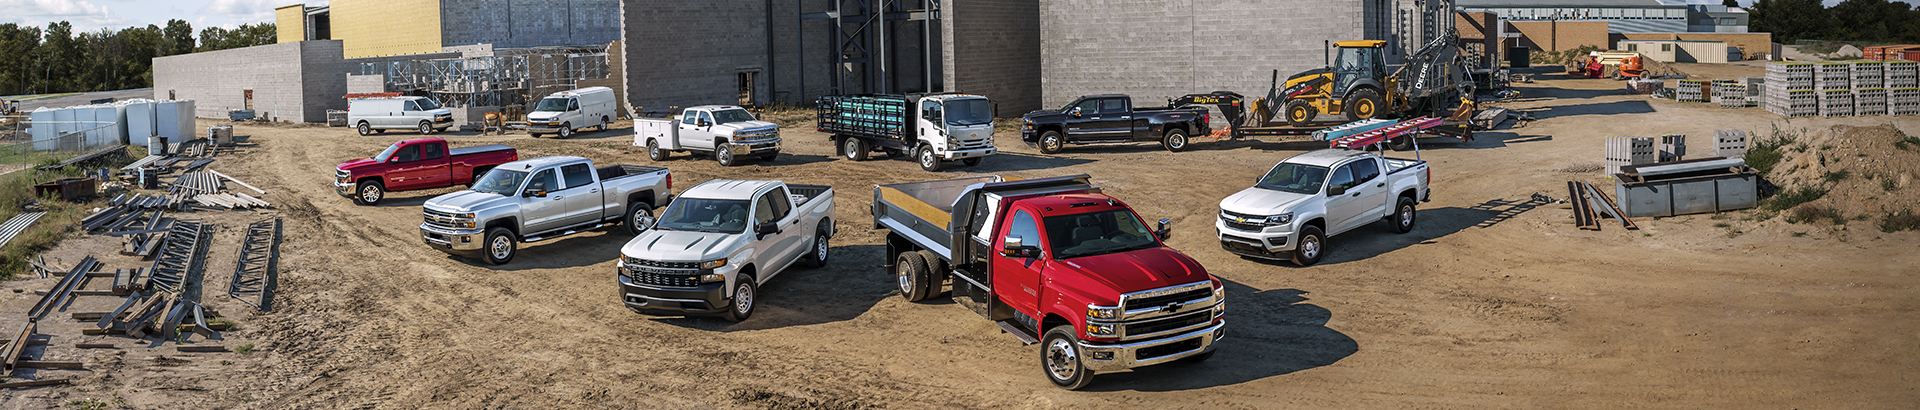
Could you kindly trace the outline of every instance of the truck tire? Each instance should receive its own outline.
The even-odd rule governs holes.
[[[386,192],[379,182],[369,180],[360,182],[355,190],[354,200],[358,205],[373,206],[378,205],[384,197]]]
[[[1303,229],[1300,236],[1300,240],[1294,252],[1292,260],[1296,265],[1304,267],[1313,265],[1319,262],[1325,253],[1325,236],[1319,227],[1308,226]]]
[[[1412,198],[1400,197],[1396,206],[1395,211],[1389,218],[1394,227],[1396,233],[1404,234],[1412,231],[1416,220],[1416,215],[1415,202]]]
[[[1180,152],[1186,149],[1189,141],[1185,131],[1181,129],[1175,128],[1167,131],[1163,138],[1163,147],[1171,152]]]
[[[730,144],[723,143],[715,147],[714,153],[714,157],[717,163],[724,167],[729,167],[733,166],[738,162],[731,150]]]
[[[809,249],[809,253],[803,259],[804,265],[809,268],[817,268],[824,267],[829,259],[830,241],[830,237],[831,227],[828,221],[823,220],[817,228],[814,240]]]
[[[574,131],[569,121],[564,123],[562,123],[556,134],[558,138],[562,139],[566,139],[570,138],[573,134]]]
[[[1037,146],[1042,153],[1052,155],[1063,151],[1064,147],[1064,139],[1060,132],[1051,130],[1043,133],[1038,139]]]
[[[932,150],[930,146],[923,145],[916,149],[917,160],[924,171],[931,172],[937,172],[941,169],[943,162],[939,155]]]
[[[948,269],[947,262],[932,251],[924,249],[916,252],[927,262],[928,270],[925,292],[928,298],[936,297],[943,293],[943,286],[946,282],[949,270]]]
[[[649,139],[646,144],[648,157],[653,161],[665,161],[671,153],[665,150],[660,149],[656,139]]]
[[[738,323],[750,318],[756,306],[757,286],[751,276],[742,276],[737,279],[731,304],[724,315],[726,320]]]
[[[428,135],[432,134],[433,128],[430,122],[424,120],[419,123],[418,130],[420,134],[424,135]]]
[[[1390,140],[1388,144],[1391,149],[1395,151],[1405,151],[1412,150],[1414,146],[1413,136],[1402,136]]]
[[[360,121],[357,125],[357,130],[358,134],[362,136],[366,136],[371,135],[372,131],[368,122],[364,121]]]
[[[1345,101],[1343,107],[1349,121],[1357,121],[1376,118],[1382,105],[1382,99],[1379,93],[1371,89],[1362,89],[1352,92]]]
[[[895,273],[899,289],[904,299],[910,302],[917,302],[925,299],[929,296],[926,292],[927,272],[928,268],[923,257],[918,252],[901,252],[898,257],[895,267]]]
[[[601,123],[597,127],[597,131],[601,131],[603,132],[609,129],[610,125],[610,119],[605,116],[601,116]]]
[[[848,160],[857,161],[863,161],[868,158],[869,148],[864,141],[858,138],[850,137],[842,137],[840,140],[840,151]]]
[[[1068,390],[1077,390],[1090,384],[1094,374],[1085,368],[1082,362],[1083,353],[1078,348],[1075,328],[1070,325],[1060,325],[1047,330],[1042,342],[1041,355],[1041,365],[1049,380],[1058,387]]]
[[[1283,114],[1290,125],[1297,127],[1305,127],[1313,120],[1317,112],[1306,100],[1296,99],[1287,102],[1284,107]]]
[[[637,202],[629,205],[624,222],[627,226],[628,232],[636,236],[643,233],[651,227],[654,221],[653,211],[651,206],[647,204]]]
[[[976,166],[982,162],[983,157],[975,157],[971,158],[966,158],[961,161],[966,166]]]
[[[503,265],[510,262],[517,252],[517,240],[511,231],[503,227],[496,227],[488,230],[484,239],[483,257],[490,265]]]

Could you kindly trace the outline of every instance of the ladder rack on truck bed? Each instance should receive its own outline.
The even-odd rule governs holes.
[[[1438,118],[1424,117],[1401,122],[1364,132],[1340,137],[1330,140],[1330,148],[1357,149],[1386,142],[1399,137],[1415,135],[1439,125],[1442,120]]]

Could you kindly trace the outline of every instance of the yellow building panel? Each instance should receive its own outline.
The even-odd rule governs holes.
[[[440,52],[442,48],[441,20],[438,0],[333,0],[330,5],[330,30],[332,38],[341,40],[345,58],[357,58]]]
[[[279,7],[275,9],[277,33],[277,43],[297,42],[305,40],[305,8],[303,3]]]

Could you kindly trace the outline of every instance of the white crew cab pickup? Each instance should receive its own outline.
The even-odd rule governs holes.
[[[635,134],[633,145],[646,147],[649,158],[654,161],[664,161],[673,151],[713,152],[713,157],[721,166],[734,166],[741,157],[757,157],[770,162],[777,159],[782,145],[778,126],[770,122],[757,120],[749,111],[737,106],[708,105],[691,107],[684,110],[678,118],[655,119],[638,117],[634,120]]]
[[[1428,200],[1430,169],[1425,161],[1388,158],[1363,150],[1328,149],[1309,152],[1285,159],[1256,181],[1255,185],[1222,200],[1216,226],[1222,247],[1231,253],[1254,258],[1292,261],[1302,267],[1317,263],[1325,255],[1327,238],[1385,218],[1399,234],[1411,231],[1415,220],[1415,203]]]
[[[527,129],[531,137],[537,138],[544,133],[553,133],[563,139],[570,138],[577,129],[593,127],[600,131],[606,131],[616,114],[615,101],[615,93],[609,87],[589,87],[553,93],[540,100],[532,111],[527,114]]]
[[[734,322],[747,319],[754,311],[758,287],[793,265],[824,267],[828,258],[829,241],[834,232],[831,218],[833,207],[832,189],[826,186],[786,184],[776,181],[710,180],[687,189],[661,214],[653,227],[625,244],[616,266],[621,298],[627,308],[642,314],[689,315],[719,314]]]

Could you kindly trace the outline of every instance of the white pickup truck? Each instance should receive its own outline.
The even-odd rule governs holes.
[[[738,106],[707,105],[686,108],[678,118],[636,118],[634,122],[635,134],[633,145],[646,147],[650,160],[663,161],[673,152],[689,151],[696,152],[712,152],[715,160],[722,166],[735,166],[741,157],[757,157],[770,162],[778,158],[781,145],[778,125],[758,120],[749,112]]]
[[[1324,257],[1327,238],[1384,219],[1400,234],[1413,230],[1416,203],[1429,200],[1430,168],[1425,161],[1388,158],[1363,150],[1327,149],[1301,154],[1285,159],[1256,181],[1256,185],[1223,199],[1216,227],[1222,247],[1231,253],[1254,258],[1292,261],[1301,267],[1315,264]]]
[[[708,180],[685,190],[658,218],[655,226],[623,245],[616,267],[621,299],[629,310],[645,314],[684,315],[719,314],[734,322],[746,320],[754,311],[758,287],[793,265],[823,267],[828,260],[829,242],[834,233],[832,219],[833,193],[830,187],[815,185],[791,185],[776,181]]]

